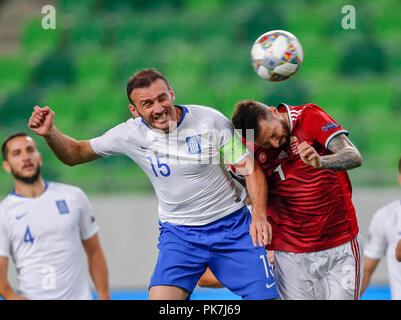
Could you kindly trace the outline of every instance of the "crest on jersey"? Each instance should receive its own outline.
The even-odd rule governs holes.
[[[57,201],[56,202],[56,203],[58,210],[60,214],[67,214],[69,213],[69,209],[65,200],[59,200]]]
[[[291,136],[290,139],[290,146],[293,153],[294,154],[299,154],[298,149],[299,141],[297,137],[293,136]]]
[[[188,147],[189,153],[193,154],[197,154],[201,153],[201,149],[199,141],[197,136],[189,136],[191,137],[186,137],[186,142]]]
[[[265,152],[262,152],[258,153],[258,159],[259,163],[263,164],[264,163],[266,162],[267,158],[267,156]]]

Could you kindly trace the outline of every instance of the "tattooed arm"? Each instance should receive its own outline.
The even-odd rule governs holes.
[[[313,147],[304,142],[299,145],[298,150],[301,158],[305,163],[320,169],[330,169],[340,171],[349,170],[358,167],[362,165],[362,158],[359,152],[345,134],[339,134],[330,141],[327,148],[334,153],[332,155],[320,156]]]

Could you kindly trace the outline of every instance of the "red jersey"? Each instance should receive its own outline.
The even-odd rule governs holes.
[[[341,133],[348,134],[343,128],[324,111],[314,104],[310,104],[294,107],[281,104],[278,108],[279,112],[287,112],[290,120],[290,145],[276,149],[266,149],[252,144],[250,149],[254,148],[254,156],[266,174],[268,187],[267,213],[268,219],[272,226],[272,242],[268,249],[295,252],[308,252],[324,250],[337,246],[349,241],[357,235],[359,231],[355,210],[351,200],[352,192],[350,180],[346,171],[337,171],[326,169],[317,169],[304,163],[298,154],[296,145],[304,141],[313,146],[320,156],[332,154],[327,148],[328,144],[332,138]]]

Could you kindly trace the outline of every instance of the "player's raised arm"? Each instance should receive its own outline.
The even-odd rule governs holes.
[[[54,123],[55,113],[48,106],[41,108],[36,105],[28,123],[28,127],[35,133],[44,137],[48,145],[59,160],[68,165],[73,166],[79,164],[88,162],[99,158],[99,156],[95,153],[90,145],[89,140],[82,141],[78,141],[68,136],[61,133],[56,127]]]
[[[360,153],[345,134],[339,134],[330,141],[327,148],[334,153],[331,155],[319,156],[315,149],[307,143],[303,142],[297,147],[301,158],[305,163],[320,169],[329,169],[341,171],[349,170],[358,167],[362,165],[362,158]]]
[[[272,239],[272,229],[270,224],[267,220],[266,212],[267,192],[267,185],[266,178],[264,173],[256,161],[249,155],[243,160],[234,166],[238,172],[245,177],[247,190],[252,203],[252,222],[250,226],[250,234],[251,234],[254,246],[258,245],[261,247],[270,244]]]

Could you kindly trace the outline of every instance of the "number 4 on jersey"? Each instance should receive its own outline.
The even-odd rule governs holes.
[[[24,242],[30,242],[32,245],[35,239],[32,236],[28,225],[24,236]]]

